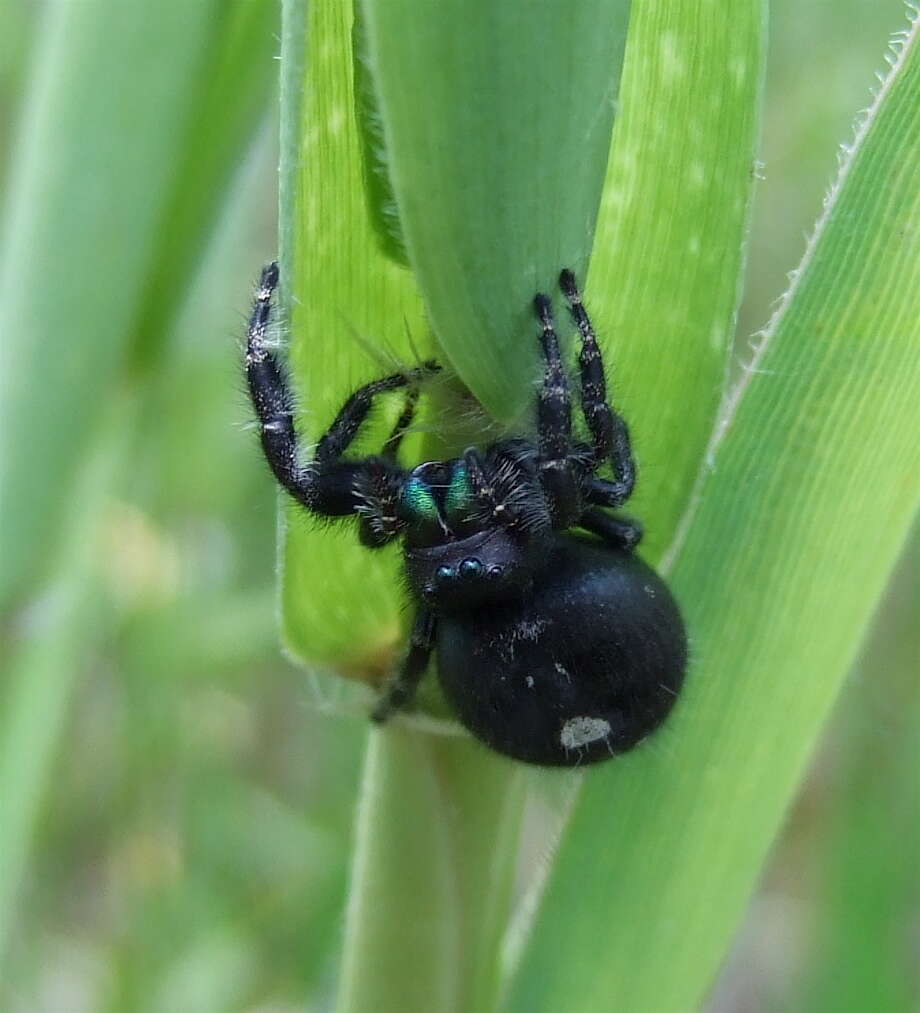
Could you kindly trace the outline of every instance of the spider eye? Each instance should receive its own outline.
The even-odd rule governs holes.
[[[472,558],[467,558],[460,563],[459,570],[461,576],[467,576],[478,575],[483,569],[482,563],[478,559]]]
[[[450,579],[455,576],[455,572],[453,568],[449,566],[443,565],[438,567],[436,574],[439,579]]]
[[[488,577],[495,579],[500,578],[504,572],[503,567],[497,565],[493,565],[488,568]]]

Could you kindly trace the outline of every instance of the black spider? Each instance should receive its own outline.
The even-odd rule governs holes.
[[[656,728],[670,712],[683,682],[687,642],[679,611],[665,583],[633,553],[642,533],[638,523],[605,512],[626,502],[632,491],[636,473],[626,424],[608,405],[601,353],[571,271],[562,271],[559,282],[581,336],[580,365],[581,404],[591,443],[573,438],[569,384],[555,333],[550,298],[539,293],[533,302],[540,325],[544,373],[536,411],[536,439],[506,438],[452,460],[427,462],[409,470],[397,463],[399,445],[413,418],[419,385],[439,368],[433,361],[363,386],[348,398],[308,462],[301,459],[293,418],[293,403],[283,368],[265,338],[279,268],[273,263],[263,271],[248,333],[246,372],[266,457],[279,483],[307,510],[325,517],[357,516],[362,544],[376,549],[402,536],[407,580],[417,609],[406,659],[372,714],[378,722],[409,703],[436,647],[441,687],[462,724],[492,749],[530,763],[565,766],[597,761],[632,748]],[[378,395],[403,388],[407,391],[404,410],[379,455],[350,460],[344,456]],[[613,479],[596,477],[599,468],[612,465]],[[566,533],[575,526],[591,535]]]

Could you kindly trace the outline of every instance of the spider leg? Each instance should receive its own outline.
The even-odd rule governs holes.
[[[401,444],[414,419],[420,392],[419,385],[408,386],[403,408],[388,438],[384,443],[380,456],[366,458],[354,476],[353,489],[359,500],[356,510],[360,515],[359,536],[361,543],[367,548],[380,548],[400,533],[405,524],[400,514],[400,502],[406,476],[396,463]],[[430,368],[438,368],[429,363]]]
[[[313,460],[303,464],[294,423],[294,401],[285,371],[277,354],[266,342],[272,298],[279,279],[278,264],[272,263],[265,267],[262,273],[248,329],[245,363],[250,396],[259,421],[261,443],[267,460],[277,480],[297,501],[314,512],[329,516],[342,516],[351,513],[373,515],[376,497],[383,494],[385,499],[402,475],[394,464],[385,458],[369,458],[364,461],[345,461],[342,457],[367,417],[376,395],[408,386],[415,386],[440,367],[431,362],[401,374],[396,374],[366,385],[351,395],[319,442]],[[403,431],[397,427],[393,434],[397,447]]]
[[[559,281],[560,287],[568,302],[571,314],[580,332],[582,343],[579,359],[583,413],[592,438],[595,463],[596,467],[608,461],[612,463],[615,479],[607,483],[609,499],[604,505],[617,506],[628,500],[635,483],[636,472],[627,424],[608,404],[604,370],[602,357],[590,319],[582,303],[582,298],[571,270],[562,270]]]
[[[312,476],[308,470],[300,465],[296,435],[294,430],[292,397],[282,368],[274,352],[266,346],[266,333],[270,318],[272,295],[278,285],[278,263],[272,263],[263,268],[248,328],[245,366],[250,396],[259,421],[261,442],[265,456],[277,480],[301,503],[307,504],[312,491]]]
[[[433,613],[423,607],[417,612],[411,633],[409,649],[404,659],[399,672],[381,696],[371,714],[372,721],[383,723],[396,711],[409,705],[426,670],[433,648],[436,629],[436,620]]]
[[[479,527],[490,527],[496,525],[531,535],[551,528],[551,520],[544,492],[537,476],[532,453],[524,441],[509,440],[493,445],[484,455],[475,448],[468,448],[462,456],[469,480],[473,503],[471,512],[467,520]]]
[[[549,298],[544,294],[538,294],[534,300],[534,309],[542,326],[541,341],[544,359],[544,375],[537,406],[537,420],[540,476],[553,516],[553,527],[563,529],[575,522],[579,513],[579,493],[578,484],[569,459],[572,446],[571,404],[567,376],[562,361]]]
[[[578,522],[579,526],[599,536],[613,546],[631,552],[640,542],[643,532],[641,524],[629,518],[616,517],[596,508],[589,508],[583,513]]]
[[[375,398],[380,395],[408,386],[415,387],[422,381],[440,368],[435,362],[426,362],[422,366],[368,383],[353,393],[339,411],[331,426],[320,439],[315,452],[315,461],[320,464],[338,460],[351,444],[370,412]],[[387,442],[399,441],[405,433],[398,423]]]
[[[584,492],[586,503],[615,509],[621,506],[624,500],[622,485],[618,482],[594,476],[587,482]]]
[[[370,548],[379,548],[398,535],[404,525],[398,510],[398,500],[407,475],[395,462],[396,452],[414,415],[416,391],[420,382],[441,367],[432,362],[428,362],[415,369],[383,378],[361,387],[348,398],[330,427],[318,443],[312,465],[316,472],[317,493],[312,507],[319,512],[334,516],[355,512],[360,516],[359,534],[363,545]],[[342,455],[349,447],[369,414],[376,396],[408,386],[410,390],[405,407],[384,446],[382,455],[358,461],[343,460]]]

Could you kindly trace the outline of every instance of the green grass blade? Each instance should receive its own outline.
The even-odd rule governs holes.
[[[46,4],[37,27],[34,60],[14,162],[0,273],[0,595],[34,592],[29,606],[9,615],[10,649],[2,658],[4,693],[0,739],[0,881],[0,934],[10,929],[12,904],[29,858],[29,843],[79,665],[105,628],[93,614],[99,524],[105,525],[119,455],[110,447],[130,443],[143,399],[137,374],[126,380],[125,362],[145,318],[151,276],[162,279],[172,269],[173,283],[157,297],[158,346],[191,285],[187,248],[201,249],[232,167],[247,142],[275,68],[268,55],[272,23],[248,16],[271,10],[267,0],[187,4],[171,1],[141,10],[134,4]],[[225,116],[223,133],[217,121],[221,102],[233,102],[227,63],[259,49],[264,57],[239,75],[238,87],[252,89],[254,105]],[[209,200],[184,202],[178,195],[185,185],[197,192],[211,173]],[[204,133],[215,149],[195,167],[189,154]],[[196,133],[195,116],[205,111],[212,119]],[[259,22],[259,44],[252,33]]]
[[[628,14],[628,3],[605,0],[533,4],[459,0],[419,5],[406,0],[364,0],[369,59],[377,91],[389,170],[405,242],[440,346],[459,375],[495,418],[510,422],[531,417],[532,379],[540,371],[531,304],[535,291],[554,289],[560,267],[569,266],[585,274],[609,148]]]
[[[362,178],[361,139],[357,127],[351,38],[353,13],[349,4],[307,5],[301,0],[287,0],[284,6],[282,48],[281,238],[282,298],[286,322],[295,337],[289,356],[303,407],[303,428],[306,441],[316,440],[340,406],[345,395],[361,383],[416,359],[416,349],[427,351],[421,307],[411,275],[382,254],[368,211]],[[297,656],[315,662],[335,662],[338,667],[370,679],[387,671],[402,638],[396,555],[391,551],[370,553],[360,546],[350,525],[317,525],[288,503],[282,590],[286,646]],[[382,443],[386,413],[370,438]]]
[[[368,49],[367,30],[360,1],[354,4],[353,57],[357,126],[362,143],[362,152],[364,167],[364,181],[369,215],[384,253],[394,261],[405,266],[409,265],[396,197],[393,191],[386,151],[386,141]]]
[[[265,121],[269,106],[268,100],[276,88],[277,14],[275,0],[239,0],[219,6],[202,64],[186,98],[184,133],[167,205],[162,209],[151,273],[138,311],[132,351],[132,368],[140,370],[151,363],[169,337],[169,324],[176,312],[176,294],[186,290],[211,234],[211,224],[216,220],[241,165],[240,153],[245,151],[258,124]]]
[[[358,1013],[370,1009],[413,1011],[493,1010],[500,989],[499,958],[501,937],[508,915],[516,872],[517,844],[525,783],[523,769],[496,758],[465,738],[426,735],[411,729],[395,728],[371,734],[360,803],[338,1013]]]
[[[64,515],[81,454],[94,437],[106,392],[118,383],[129,350],[143,326],[144,302],[155,295],[160,329],[167,321],[162,302],[177,306],[188,279],[170,274],[156,258],[187,268],[183,245],[194,246],[210,225],[215,201],[185,204],[177,196],[192,176],[196,188],[221,190],[195,171],[195,159],[220,178],[216,158],[198,153],[195,115],[210,113],[205,132],[224,165],[233,161],[244,138],[236,113],[222,117],[232,143],[218,144],[215,93],[201,82],[216,74],[238,10],[270,9],[268,3],[166,0],[142,9],[133,4],[55,3],[46,6],[38,32],[32,78],[10,174],[10,208],[0,258],[0,555],[0,600],[24,589],[53,554],[56,528]],[[241,79],[263,95],[250,66]],[[150,276],[170,282],[151,296]],[[261,63],[263,79],[269,80],[273,66],[267,58]],[[203,92],[211,101],[192,101]],[[223,84],[233,76],[224,67]],[[271,37],[268,21],[260,30]]]
[[[830,773],[823,776],[831,794],[828,805],[819,798],[812,822],[817,832],[811,865],[818,880],[818,901],[813,922],[813,946],[802,991],[796,993],[809,1009],[842,1011],[909,1010],[917,989],[909,945],[918,899],[916,868],[920,844],[920,686],[917,675],[920,652],[920,525],[915,523],[909,546],[900,561],[871,634],[842,697],[835,723]]]
[[[451,834],[442,809],[445,800],[435,777],[425,739],[399,729],[385,738],[379,731],[371,735],[362,780],[362,798],[356,829],[355,851],[338,1006],[339,1013],[359,1011],[376,1006],[382,1009],[451,1009],[457,980],[458,913],[461,902],[451,868]],[[406,903],[411,903],[411,917],[401,917],[398,926],[386,921]],[[440,818],[430,819],[431,813],[441,813]]]
[[[673,584],[685,608],[696,656],[685,697],[672,723],[643,750],[591,775],[563,844],[510,1005],[511,1010],[594,1010],[618,1001],[634,1009],[685,1010],[698,1003],[717,966],[828,709],[846,673],[918,507],[920,466],[916,437],[920,415],[920,233],[906,226],[920,215],[920,120],[920,59],[917,22],[899,43],[896,63],[851,148],[797,276],[740,387],[729,401],[711,448],[715,467],[705,475],[673,562]]]
[[[764,5],[758,0],[734,4],[729,15],[720,5],[684,1],[638,3],[631,22],[622,89],[622,102],[601,205],[586,295],[610,365],[615,395],[629,421],[641,477],[629,508],[646,526],[643,554],[656,558],[668,542],[689,495],[718,404],[739,301],[758,135],[765,46]]]
[[[27,0],[10,0],[0,6],[0,190],[5,189],[6,175],[13,150],[11,139],[17,114],[23,79],[29,64],[36,20],[37,8]]]

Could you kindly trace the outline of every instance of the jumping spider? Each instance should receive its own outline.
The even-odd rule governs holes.
[[[433,362],[366,384],[348,398],[308,461],[302,459],[294,426],[293,401],[283,367],[265,341],[272,295],[279,279],[276,263],[263,270],[248,332],[246,374],[266,458],[279,483],[308,511],[324,517],[357,517],[360,540],[371,550],[402,537],[406,576],[416,609],[407,655],[371,716],[379,723],[410,703],[435,649],[440,685],[460,721],[480,740],[498,752],[532,764],[569,766],[598,761],[635,747],[665,719],[680,692],[686,663],[686,636],[679,611],[665,583],[633,553],[642,533],[637,522],[605,512],[621,506],[634,490],[635,468],[626,423],[608,404],[601,353],[572,272],[564,270],[558,280],[581,338],[579,362],[581,403],[590,443],[573,437],[569,381],[560,353],[549,296],[535,296],[544,370],[536,407],[536,437],[508,437],[448,461],[429,461],[408,470],[397,461],[400,444],[413,418],[420,385],[440,368]],[[380,454],[358,459],[344,457],[378,395],[400,389],[406,390],[404,409]],[[613,478],[596,477],[600,468],[610,465]]]

